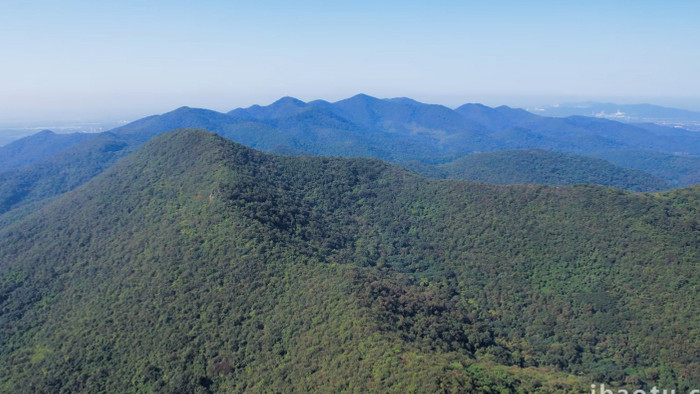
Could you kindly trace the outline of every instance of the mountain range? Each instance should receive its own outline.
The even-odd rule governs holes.
[[[663,387],[684,390],[700,385],[700,309],[696,299],[700,245],[700,189],[697,185],[656,194],[635,193],[594,185],[556,186],[530,185],[499,186],[470,181],[430,179],[377,159],[275,155],[254,150],[204,130],[157,131],[144,125],[164,124],[173,114],[142,120],[141,126],[112,131],[92,152],[113,152],[106,169],[71,190],[51,198],[33,210],[0,227],[0,392],[293,392],[302,391],[467,392],[590,392],[591,382],[619,387]],[[229,119],[230,115],[181,109],[188,119]],[[367,114],[364,120],[386,124],[388,134],[401,132],[388,115],[378,119]],[[333,127],[349,124],[321,110]],[[320,116],[313,108],[291,116]],[[306,106],[293,103],[278,110],[293,111]]]
[[[479,104],[466,104],[456,109],[421,103],[407,98],[379,99],[362,94],[333,103],[319,100],[306,103],[290,97],[283,98],[270,105],[236,109],[227,113],[184,107],[165,114],[150,116],[100,134],[57,134],[47,131],[19,140],[0,148],[0,216],[0,223],[10,220],[4,213],[24,207],[49,197],[58,195],[83,183],[158,134],[177,128],[199,128],[206,129],[253,148],[273,153],[297,155],[321,155],[375,158],[392,162],[426,175],[441,178],[469,179],[498,183],[529,183],[564,184],[591,183],[639,192],[651,192],[700,183],[700,134],[656,125],[635,125],[588,117],[551,118],[534,115],[524,110],[505,107],[490,108]]]

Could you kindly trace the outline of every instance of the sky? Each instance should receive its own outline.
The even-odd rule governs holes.
[[[635,103],[644,102],[700,110],[700,0],[632,1],[383,1],[305,1],[121,0],[117,1],[29,0],[0,2],[0,121],[25,120],[130,120],[186,105],[223,111],[255,104],[266,105],[283,96],[334,101],[360,93],[381,97],[405,97],[454,107],[467,102],[523,106],[589,100]]]

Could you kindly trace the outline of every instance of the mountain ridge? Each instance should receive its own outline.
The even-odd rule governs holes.
[[[271,105],[237,109],[227,114],[204,109],[182,107],[164,114],[147,117],[109,131],[130,146],[124,152],[131,151],[158,134],[182,127],[204,128],[254,148],[279,154],[372,157],[403,165],[425,175],[443,177],[446,163],[474,160],[464,158],[476,153],[504,150],[537,149],[602,158],[625,168],[613,168],[603,162],[595,170],[589,165],[562,172],[572,174],[589,171],[611,174],[610,178],[602,181],[595,177],[558,178],[556,183],[579,183],[586,178],[608,186],[640,191],[655,191],[665,188],[686,186],[697,182],[700,177],[700,162],[693,152],[700,151],[700,134],[657,126],[641,127],[592,118],[544,118],[504,106],[492,108],[477,104],[466,104],[455,110],[442,106],[423,104],[408,98],[380,99],[365,95],[356,96],[333,103],[316,100],[309,103],[290,97],[281,98]],[[4,186],[0,186],[0,200],[5,207],[18,207],[36,200],[38,196],[49,197],[79,184],[67,179],[63,186],[52,180],[59,162],[83,174],[97,174],[115,159],[114,154],[107,151],[102,159],[89,158],[80,155],[94,155],[90,141],[95,135],[60,135],[68,143],[58,144],[53,141],[59,135],[44,133],[34,137],[35,143],[19,142],[0,148],[0,163],[11,163],[16,171],[0,171]],[[545,162],[558,168],[594,162],[584,159],[554,162],[551,154]],[[513,184],[552,179],[542,174],[538,177],[509,178]],[[72,148],[77,160],[71,164],[65,160],[67,149]],[[554,168],[532,163],[530,172]],[[39,146],[36,152],[25,151],[29,145]],[[492,171],[500,165],[490,161]],[[519,153],[509,152],[511,161]],[[629,170],[638,170],[650,175],[633,173]],[[465,173],[453,172],[453,178]],[[93,170],[79,167],[93,165]],[[656,177],[662,178],[667,184],[660,183]]]
[[[698,186],[649,196],[594,186],[496,186],[466,181],[430,180],[376,159],[270,156],[204,131],[181,130],[160,135],[92,180],[22,220],[0,230],[0,358],[0,386],[44,390],[172,390],[205,391],[366,389],[373,390],[507,390],[577,392],[588,389],[591,381],[619,384],[636,379],[640,384],[685,387],[693,384],[692,365],[698,357],[685,351],[695,346],[697,305],[681,295],[695,284],[694,258],[698,251]],[[658,361],[641,357],[661,350]],[[678,322],[668,326],[654,324],[660,319]],[[660,343],[658,338],[683,338]]]

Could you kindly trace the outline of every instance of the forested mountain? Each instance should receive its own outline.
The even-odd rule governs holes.
[[[204,131],[181,130],[158,136],[98,176],[28,216],[0,229],[0,392],[133,391],[229,392],[234,391],[455,391],[588,392],[591,383],[686,388],[700,386],[700,305],[695,301],[700,247],[699,186],[657,194],[634,194],[597,186],[494,186],[481,183],[428,179],[378,160],[266,155]]]
[[[54,197],[74,189],[96,176],[133,150],[135,146],[127,141],[111,133],[107,132],[93,135],[76,143],[46,159],[20,168],[0,173],[0,227],[21,217],[40,207],[49,200]]]
[[[627,151],[614,151],[602,153],[600,156],[605,159],[620,166],[638,169],[654,175],[664,179],[675,187],[687,185],[692,185],[700,183],[700,156],[696,156],[677,154],[669,154],[651,151],[643,151],[629,150]]]
[[[91,137],[91,135],[85,133],[63,134],[57,134],[49,130],[45,130],[36,134],[26,137],[20,139],[0,148],[0,173],[6,171],[23,167],[43,160],[73,145]]]
[[[203,128],[245,145],[268,152],[296,155],[317,155],[376,158],[399,164],[428,176],[483,180],[496,183],[533,183],[561,184],[594,183],[635,191],[651,192],[666,188],[687,186],[700,181],[700,134],[658,126],[638,126],[585,117],[548,118],[504,106],[492,108],[477,104],[466,104],[454,110],[438,105],[428,105],[407,98],[378,99],[363,94],[333,103],[318,100],[307,103],[287,96],[270,105],[236,109],[226,114],[209,110],[184,107],[162,115],[151,116],[112,130],[106,134],[81,134],[59,135],[46,131],[0,148],[0,225],[17,219],[16,212],[8,216],[3,213],[22,207],[28,212],[31,204],[73,189],[156,135],[181,127]],[[625,168],[617,168],[603,161],[557,154],[555,151],[603,158]],[[551,150],[551,154],[524,155],[514,150],[533,148]],[[111,140],[121,146],[101,148]]]
[[[404,163],[405,167],[430,177],[448,179],[463,179],[498,184],[516,184],[523,183],[557,185],[580,184],[595,184],[633,191],[659,191],[671,188],[669,184],[659,178],[640,171],[623,168],[601,159],[542,150],[526,149],[471,154],[462,158],[437,166],[425,166],[418,162]]]

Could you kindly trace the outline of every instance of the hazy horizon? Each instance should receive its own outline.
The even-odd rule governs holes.
[[[192,102],[156,102],[145,104],[136,108],[125,109],[120,107],[112,108],[91,108],[80,107],[55,109],[45,108],[36,112],[16,113],[4,117],[0,113],[0,128],[29,127],[39,130],[65,128],[70,128],[70,123],[127,123],[147,116],[163,114],[184,106],[207,109],[224,113],[239,108],[245,108],[256,105],[264,106],[269,105],[283,97],[290,96],[306,102],[321,100],[333,102],[345,99],[365,92],[358,92],[349,96],[327,98],[323,97],[306,97],[298,95],[287,95],[263,99],[257,102],[240,100],[240,105],[229,105],[212,101],[192,100]],[[464,95],[465,99],[458,101],[461,96],[435,96],[427,94],[422,96],[374,96],[381,99],[407,97],[424,103],[441,105],[454,109],[466,103],[477,103],[493,107],[504,105],[511,107],[532,110],[539,107],[566,104],[591,103],[612,103],[621,105],[632,104],[648,104],[700,112],[700,99],[668,98],[660,98],[656,100],[645,98],[610,97],[598,99],[591,97],[521,97]]]
[[[623,1],[564,4],[553,1],[520,2],[512,1],[478,2],[441,1],[422,4],[389,1],[340,3],[263,1],[252,4],[218,1],[166,1],[104,3],[41,0],[32,2],[10,2],[0,5],[0,39],[4,61],[0,66],[0,121],[93,120],[132,120],[185,105],[223,111],[255,104],[266,105],[283,96],[334,101],[362,92],[377,97],[405,97],[452,107],[468,102],[522,107],[568,101],[610,101],[622,104],[647,103],[700,111],[700,81],[695,74],[700,67],[700,54],[695,49],[700,30],[695,18],[700,12],[700,3],[688,1],[644,2]]]

